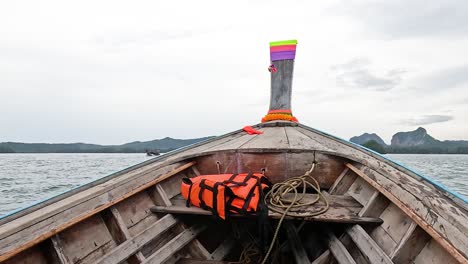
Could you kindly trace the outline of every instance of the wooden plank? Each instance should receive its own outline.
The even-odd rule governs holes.
[[[235,238],[231,235],[222,242],[221,243],[211,254],[209,258],[209,259],[216,260],[223,260],[235,246],[236,242]]]
[[[282,109],[291,110],[291,103],[292,85],[294,65],[294,59],[289,59],[287,60],[278,60],[274,61],[274,65],[278,71],[270,73],[271,78],[270,101],[270,105],[269,110],[275,110]]]
[[[413,196],[409,193],[405,192],[398,186],[393,186],[391,182],[385,179],[378,174],[374,173],[372,178],[351,164],[345,164],[351,169],[389,199],[393,203],[397,206],[415,222],[428,233],[444,248],[461,263],[466,263],[468,261],[463,254],[467,248],[467,239],[466,234],[460,234],[455,231],[451,233],[446,231],[452,226],[442,218],[433,218],[432,215],[428,215],[432,218],[433,223],[428,223],[425,219],[415,212],[416,211],[410,207],[421,206],[418,210],[418,213],[423,213],[427,214],[431,213],[431,210],[427,208],[418,201],[415,198],[412,203],[404,203],[400,200],[403,196],[407,199]],[[400,198],[395,196],[395,192],[401,192]],[[452,241],[448,239],[447,235],[451,235]],[[425,209],[425,213],[421,211],[421,208]],[[438,231],[442,227],[444,232]],[[391,188],[392,192],[386,189]],[[379,179],[382,183],[377,182]],[[381,184],[385,181],[385,185]]]
[[[148,259],[142,263],[146,263],[157,264],[163,263],[167,260],[173,255],[194,239],[195,239],[197,235],[207,228],[206,226],[200,225],[196,225],[187,229],[182,232],[153,254],[147,258]]]
[[[310,264],[328,264],[330,263],[332,259],[332,255],[330,251],[331,250],[327,250],[323,253]]]
[[[382,213],[388,206],[390,202],[384,195],[380,194],[381,193],[377,191],[376,190],[367,203],[361,210],[358,215],[360,216],[379,217]]]
[[[347,173],[348,173],[349,169],[348,167],[345,167],[329,189],[328,192],[331,194],[340,194],[340,193],[337,193],[337,187],[343,179]],[[341,191],[341,195],[343,192],[344,194],[344,191]]]
[[[196,176],[202,175],[201,174],[197,167],[196,166],[192,166],[191,168],[193,172],[195,175]]]
[[[348,170],[344,169],[342,173],[334,183],[330,190],[329,189],[330,194],[334,194],[341,195],[347,192],[351,185],[353,184],[357,177],[357,175],[351,171],[350,171],[348,167]]]
[[[64,252],[62,242],[59,236],[57,235],[55,235],[50,238],[52,244],[52,248],[53,248],[55,252],[54,252],[60,264],[71,264]]]
[[[445,250],[433,239],[431,239],[416,258],[411,264],[442,264],[440,263],[447,264],[453,264],[457,263],[457,260]],[[465,264],[468,262],[463,262]]]
[[[263,134],[257,136],[253,139],[240,147],[238,149],[266,149],[270,150],[275,149],[279,150],[282,149],[289,149],[289,144],[286,133],[284,128],[273,127],[263,128]]]
[[[109,208],[109,212],[111,213],[112,221],[111,219],[112,224],[110,225],[115,225],[115,228],[109,228],[109,223],[105,223],[108,227],[111,234],[117,242],[119,244],[131,239],[132,237],[121,215],[117,209],[113,206]],[[145,260],[145,258],[141,251],[137,251],[135,255],[129,257],[131,258],[130,262],[135,263],[139,263]]]
[[[320,215],[311,217],[301,217],[305,221],[329,222],[340,223],[349,223],[372,224],[381,224],[382,220],[378,218],[368,217],[357,217],[357,211],[352,211],[351,208],[330,208],[328,211]],[[212,215],[211,211],[206,210],[192,206],[191,207],[179,206],[172,206],[168,207],[160,206],[156,206],[149,209],[155,213],[169,213],[176,214],[199,215]],[[270,211],[269,216],[270,218],[277,219],[281,218],[281,214],[274,212]],[[246,216],[238,214],[232,214],[231,217],[255,217],[255,215],[250,216]],[[285,219],[294,219],[296,218],[287,216]]]
[[[41,227],[45,230],[40,232],[30,230],[27,231],[27,236],[22,236],[12,241],[8,241],[11,239],[0,240],[1,243],[8,246],[0,248],[0,261],[5,260],[26,249],[41,242],[50,237],[75,224],[82,221],[111,206],[133,195],[182,171],[194,165],[196,162],[190,162],[188,163],[176,168],[169,172],[161,176],[125,193],[126,194],[116,197],[108,196],[99,206],[93,207],[93,209],[77,214],[73,214],[69,215],[65,222],[61,222],[57,223],[55,219],[49,224],[47,223],[42,223]],[[58,215],[56,218],[61,219]]]
[[[91,217],[65,230],[59,234],[64,253],[71,262],[76,263],[93,263],[107,253],[117,246],[117,244],[113,239],[107,228],[105,223],[100,214]]]
[[[167,206],[171,206],[172,204],[170,200],[167,196],[164,190],[159,183],[155,187],[157,192],[161,198],[164,205]]]
[[[187,258],[182,258],[175,263],[178,264],[243,264],[240,262],[223,261],[217,260],[199,260]]]
[[[310,169],[314,161],[316,162],[315,168],[311,175],[315,179],[316,179],[322,189],[329,189],[346,166],[343,165],[348,161],[346,159],[321,153],[316,151],[311,152],[291,152],[285,153],[286,162],[286,176],[282,179],[285,180],[293,177],[300,176]],[[270,173],[266,176],[270,177]]]
[[[189,246],[193,254],[195,254],[199,257],[207,259],[210,255],[209,253],[203,245],[196,239],[192,240],[194,241],[191,241]],[[161,185],[157,183],[156,187],[156,191],[161,198],[164,205],[167,206],[171,206],[172,204],[170,199],[167,195],[165,189],[163,189]],[[180,223],[180,227],[179,228],[180,232],[181,232],[187,228],[184,224]]]
[[[209,151],[234,150],[235,150],[241,147],[254,139],[258,136],[261,136],[261,134],[250,135],[246,133],[243,135],[235,139],[213,147],[207,150]],[[264,129],[265,128],[260,128],[257,130],[263,131]]]
[[[324,191],[322,194],[326,198],[328,202],[331,207],[345,207],[350,208],[354,211],[362,208],[362,205],[356,201],[353,197],[346,195],[330,195]],[[174,204],[172,205],[184,206],[186,205],[186,201],[181,194],[172,198],[170,202]],[[309,202],[315,200],[318,194],[312,194],[308,193],[304,195],[302,202]],[[326,204],[320,199],[316,204],[316,206],[323,206]],[[285,194],[285,199],[293,199],[293,194]]]
[[[314,140],[297,130],[296,127],[285,127],[286,134],[288,139],[290,148],[293,149],[301,149],[324,151],[329,151],[329,149],[327,148],[319,142]]]
[[[376,243],[366,232],[362,227],[358,225],[354,225],[346,231],[347,233],[355,243],[362,253],[367,256],[371,263],[380,263],[391,264],[393,263],[389,257],[385,253]]]
[[[285,222],[284,225],[285,231],[286,229],[286,234],[288,238],[288,242],[291,250],[295,259],[296,263],[300,264],[305,263],[310,263],[310,261],[304,248],[295,227],[292,223],[288,222]]]
[[[119,245],[96,262],[96,263],[103,264],[105,263],[110,264],[119,263],[123,261],[132,255],[139,251],[139,249],[152,240],[156,238],[175,225],[179,221],[171,215],[166,215],[145,230],[138,234],[134,237],[126,241]]]
[[[418,256],[424,247],[432,238],[421,228],[413,222],[408,230],[399,243],[396,248],[390,256],[394,263],[413,263],[414,259]]]
[[[350,187],[346,193],[354,198],[360,203],[364,206],[364,205],[368,204],[367,203],[375,192],[375,189],[364,180],[359,177],[358,177]]]
[[[328,245],[330,250],[332,254],[339,264],[356,264],[356,263],[350,254],[341,242],[333,233],[328,231],[327,233],[328,241]]]
[[[399,243],[404,235],[414,222],[395,205],[391,203],[382,213],[380,217],[384,222],[381,226],[389,235],[396,243]]]

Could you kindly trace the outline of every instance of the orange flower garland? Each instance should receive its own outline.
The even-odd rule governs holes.
[[[293,116],[290,110],[271,110],[273,111],[269,111],[267,115],[262,118],[261,122],[264,122],[276,120],[283,120],[287,121],[298,122],[297,118]]]

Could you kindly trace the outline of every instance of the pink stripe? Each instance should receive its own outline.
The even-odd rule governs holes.
[[[287,109],[275,109],[277,110],[272,110],[268,111],[268,114],[275,113],[292,113],[292,111]]]
[[[276,46],[270,47],[270,52],[274,52],[287,51],[295,51],[296,49],[296,45],[284,45],[282,46]]]

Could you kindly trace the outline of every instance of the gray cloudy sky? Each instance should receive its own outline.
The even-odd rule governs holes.
[[[189,138],[221,134],[258,122],[268,109],[270,81],[267,69],[269,62],[269,41],[296,38],[299,42],[296,60],[293,93],[293,112],[303,124],[346,138],[366,132],[376,132],[388,142],[394,132],[412,130],[422,125],[435,137],[441,139],[468,139],[468,2],[447,0],[339,1],[136,1],[18,1],[0,2],[0,141],[47,142],[83,142],[113,144],[166,137]]]

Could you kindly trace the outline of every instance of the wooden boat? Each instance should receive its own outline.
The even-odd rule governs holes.
[[[301,218],[287,217],[278,238],[279,245],[274,254],[279,263],[425,263],[468,263],[468,221],[467,200],[426,178],[367,149],[296,122],[284,121],[269,121],[252,126],[264,134],[249,135],[242,129],[168,153],[54,197],[0,219],[0,263],[238,263],[248,244],[248,237],[258,231],[255,218],[233,217],[224,222],[209,216],[210,212],[192,207],[187,208],[180,194],[181,178],[199,175],[224,173],[263,172],[273,182],[281,182],[309,170],[312,164],[317,164],[312,175],[318,182],[329,203],[329,209],[322,214]],[[272,79],[270,110],[289,109],[294,59],[274,60],[276,71],[271,73]],[[322,201],[307,208],[304,212],[318,210],[325,206]],[[281,214],[270,211],[271,223],[274,227]],[[317,194],[308,194],[308,199]]]

